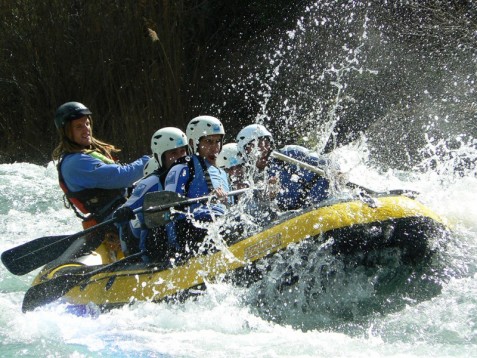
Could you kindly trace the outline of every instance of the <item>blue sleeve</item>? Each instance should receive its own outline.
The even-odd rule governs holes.
[[[141,208],[143,207],[145,195],[150,192],[162,191],[162,186],[160,183],[159,176],[151,175],[137,182],[131,195],[123,206],[127,206],[134,210]],[[140,237],[143,230],[146,230],[146,236],[148,231],[145,225],[144,215],[141,209],[136,215],[136,219],[130,220],[130,226],[131,230],[136,238]]]
[[[66,157],[63,162],[61,168],[62,174],[69,189],[74,192],[89,188],[112,189],[120,189],[130,187],[133,183],[141,178],[143,174],[143,167],[149,161],[149,156],[144,156],[133,162],[125,165],[113,164],[107,164],[98,159],[86,154],[78,153]]]
[[[282,208],[287,209],[297,208],[306,202],[315,203],[328,198],[328,192],[329,184],[327,179],[318,175],[315,173],[292,164],[286,163],[281,163],[277,159],[270,168],[275,174],[279,173],[282,189],[277,197],[277,201]],[[311,165],[322,168],[327,165],[325,160],[309,152],[301,151],[292,148],[286,151],[279,151],[284,154]]]

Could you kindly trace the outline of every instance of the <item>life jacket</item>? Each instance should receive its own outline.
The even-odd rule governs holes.
[[[168,173],[170,168],[167,170],[166,170],[161,167],[157,168],[159,169],[156,169],[147,175],[142,178],[141,181],[146,178],[154,175],[158,177],[159,182],[162,187],[162,189],[161,189],[162,191],[165,185],[165,179]]]
[[[206,163],[204,158],[196,156],[197,161],[194,161],[193,157],[189,156],[185,156],[178,159],[173,163],[166,174],[171,170],[173,166],[180,164],[186,164],[189,170],[189,176],[188,180],[185,185],[185,191],[186,195],[188,194],[192,183],[194,182],[194,187],[201,187],[206,185],[210,194],[214,189]],[[165,186],[164,180],[162,182]],[[207,193],[202,194],[206,195]],[[195,174],[198,173],[198,175]]]
[[[75,192],[70,191],[67,186],[61,171],[61,165],[65,157],[71,154],[65,154],[60,160],[57,166],[58,174],[59,184],[64,194],[63,198],[65,207],[72,208],[77,216],[83,220],[83,227],[88,228],[102,221],[115,209],[124,203],[126,200],[121,189],[98,189],[100,188],[85,189]],[[85,153],[108,164],[114,164],[115,161],[96,151],[87,151]]]

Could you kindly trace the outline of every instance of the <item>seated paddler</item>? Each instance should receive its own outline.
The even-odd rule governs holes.
[[[183,162],[176,163],[170,170],[165,181],[165,190],[175,192],[186,198],[197,198],[205,196],[211,196],[211,200],[206,202],[198,202],[180,210],[174,217],[174,221],[167,227],[169,241],[175,244],[178,252],[186,253],[197,252],[208,231],[208,223],[225,214],[228,202],[227,195],[229,191],[229,185],[227,175],[223,169],[217,167],[216,161],[222,149],[225,132],[220,120],[211,116],[203,115],[192,119],[187,125],[186,134],[193,154],[189,157],[183,158]]]
[[[126,201],[127,189],[136,181],[142,177],[144,167],[150,158],[147,154],[128,164],[121,164],[115,157],[120,150],[113,145],[100,140],[93,136],[93,122],[92,113],[84,104],[77,102],[68,102],[61,105],[56,111],[54,120],[59,136],[59,143],[52,153],[53,160],[57,162],[59,184],[64,193],[64,202],[66,207],[72,208],[77,216],[81,218],[84,229],[110,218],[113,211]],[[120,244],[116,237],[116,244]]]
[[[277,204],[281,210],[285,210],[299,209],[322,201],[328,198],[329,194],[329,180],[296,164],[273,158],[270,164],[270,171],[279,178],[280,188],[276,198]],[[278,152],[287,156],[300,162],[305,163],[320,168],[327,168],[329,165],[329,161],[306,148],[298,145],[286,145],[278,150]]]
[[[144,253],[143,260],[147,262],[156,262],[162,260],[167,254],[169,248],[164,226],[156,227],[147,227],[143,212],[140,211],[134,216],[133,210],[143,207],[146,194],[156,192],[163,192],[165,184],[165,179],[170,169],[179,159],[184,157],[190,153],[187,137],[183,131],[178,128],[172,127],[166,127],[158,130],[154,133],[151,139],[151,148],[154,162],[146,170],[150,171],[141,180],[136,183],[131,195],[127,201],[114,215],[119,218],[124,219],[119,224],[121,232],[121,241],[125,251],[129,253],[133,253],[139,250]],[[158,202],[157,205],[162,204]],[[131,234],[133,237],[131,241]]]
[[[257,181],[262,181],[266,186],[269,199],[273,199],[273,203],[268,202],[267,206],[277,205],[279,210],[284,211],[295,209],[322,201],[328,197],[329,183],[327,179],[303,168],[299,165],[277,159],[272,156],[274,145],[274,140],[270,131],[261,124],[251,124],[242,129],[237,135],[238,148],[245,161],[246,168],[249,173],[247,177],[257,185]],[[288,145],[276,151],[292,159],[296,159],[297,163],[301,162],[314,166],[327,166],[328,162],[306,148],[298,145]],[[266,213],[266,209],[262,207],[258,212]]]

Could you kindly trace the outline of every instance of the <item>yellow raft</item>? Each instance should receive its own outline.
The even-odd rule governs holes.
[[[103,245],[92,255],[101,259],[102,265],[90,265],[78,262],[68,262],[52,267],[48,265],[39,273],[24,298],[23,310],[27,311],[57,300],[73,305],[87,305],[92,303],[105,310],[139,301],[157,302],[171,298],[186,297],[197,290],[206,288],[204,282],[213,282],[218,279],[244,277],[240,274],[253,269],[261,259],[270,257],[292,244],[297,244],[306,240],[314,240],[317,247],[332,238],[334,255],[339,255],[376,250],[389,247],[400,248],[402,260],[410,264],[418,263],[433,253],[433,243],[448,236],[449,230],[441,218],[418,201],[403,194],[381,194],[368,200],[357,198],[351,200],[331,201],[304,210],[287,213],[260,231],[214,252],[191,257],[183,262],[170,262],[152,265],[147,265],[130,256],[112,263]]]

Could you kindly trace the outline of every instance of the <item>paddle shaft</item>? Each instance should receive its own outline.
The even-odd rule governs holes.
[[[419,192],[413,190],[403,189],[399,189],[389,190],[385,192],[378,192],[355,183],[351,182],[347,182],[346,186],[353,188],[357,188],[361,190],[371,196],[386,195],[404,195],[412,198],[416,198],[419,194]],[[271,155],[275,158],[301,167],[312,172],[324,177],[326,177],[326,172],[322,169],[283,154],[275,151],[273,151]]]
[[[323,177],[326,177],[326,174],[324,170],[320,168],[283,154],[273,150],[271,156],[275,158],[298,166],[309,171],[317,174]],[[346,185],[353,188],[358,188],[366,192],[371,195],[375,195],[379,193],[373,190],[351,182],[348,182]]]
[[[202,196],[202,197],[179,200],[173,203],[164,204],[150,207],[144,209],[143,212],[146,213],[151,213],[163,211],[169,209],[173,207],[185,206],[196,203],[211,200],[219,198],[217,195],[210,195],[208,196]],[[243,188],[226,193],[226,196],[232,196],[241,194],[246,192],[252,190],[251,188]]]
[[[115,223],[118,219],[112,218],[75,234],[67,235],[41,237],[8,250],[2,253],[2,261],[9,271],[16,275],[23,275],[56,259],[77,239],[101,228]],[[217,197],[213,195],[198,198],[194,198],[152,207],[146,210],[146,212],[155,212],[165,210],[175,206],[181,206],[216,198]],[[230,192],[226,195],[236,195],[244,192],[248,189],[242,189]],[[133,213],[139,213],[143,208],[136,208]]]
[[[50,236],[39,238],[2,252],[1,259],[5,267],[12,273],[16,275],[23,275],[32,271],[60,257],[67,248],[80,237],[117,222],[118,218],[111,218],[94,226],[72,235]],[[145,212],[156,212],[165,210],[175,206],[183,206],[216,198],[218,197],[214,195],[189,199],[152,207],[145,210]],[[103,241],[91,240],[88,243],[93,250]],[[238,195],[250,189],[239,189],[241,190],[231,191],[226,195]],[[142,207],[134,209],[134,213],[140,212]]]

